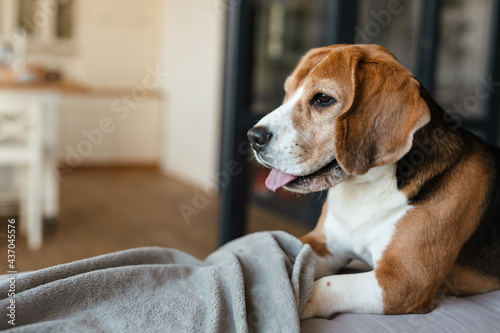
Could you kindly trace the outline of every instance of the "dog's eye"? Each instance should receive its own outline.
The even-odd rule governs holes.
[[[313,98],[311,101],[312,103],[320,106],[328,106],[336,102],[335,98],[323,93],[317,93]]]

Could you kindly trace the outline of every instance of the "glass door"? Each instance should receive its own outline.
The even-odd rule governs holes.
[[[498,17],[493,18],[493,0],[485,0],[467,1],[461,0],[443,0],[441,5],[437,52],[434,96],[438,103],[462,125],[468,128],[484,138],[489,139],[488,126],[483,125],[491,120],[488,102],[495,87],[490,86],[491,70],[490,58],[493,45],[490,41],[493,33],[492,24],[493,19],[497,21]],[[491,138],[494,144],[496,136],[492,134]]]
[[[300,0],[278,1],[260,0],[255,2],[256,15],[254,28],[252,77],[250,107],[250,112],[258,119],[280,106],[284,97],[284,85],[286,78],[290,75],[302,56],[310,49],[328,44],[327,25],[327,17],[328,5],[327,1],[312,1]],[[272,211],[301,223],[305,223],[313,226],[317,220],[320,207],[325,195],[319,193],[303,196],[298,196],[280,188],[276,193],[266,189],[264,182],[270,171],[261,167],[254,160],[250,165],[251,192],[250,199],[251,204]]]

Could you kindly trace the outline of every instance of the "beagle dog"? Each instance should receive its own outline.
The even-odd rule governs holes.
[[[500,150],[460,127],[431,97],[415,78],[389,51],[378,45],[335,45],[311,50],[303,57],[285,84],[286,96],[282,105],[259,121],[247,134],[257,161],[271,169],[265,185],[273,191],[281,187],[299,193],[329,190],[317,227],[300,239],[312,247],[318,259],[316,278],[309,301],[300,318],[325,317],[342,312],[384,314],[426,313],[432,310],[437,291],[459,295],[479,293],[500,288]],[[353,259],[359,259],[370,265],[374,270],[359,274],[333,275]]]

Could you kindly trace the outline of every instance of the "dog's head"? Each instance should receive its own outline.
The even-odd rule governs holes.
[[[362,175],[374,167],[394,163],[401,158],[410,150],[415,132],[430,121],[430,112],[419,92],[420,85],[410,72],[400,64],[390,52],[378,45],[335,45],[311,50],[305,55],[285,84],[285,99],[281,106],[267,115],[247,133],[256,157],[260,163],[272,169],[266,184],[272,191],[282,186],[291,191],[305,193],[331,188],[351,175]]]

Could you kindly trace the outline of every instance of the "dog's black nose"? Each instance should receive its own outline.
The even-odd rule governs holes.
[[[272,134],[267,127],[259,126],[258,127],[254,127],[248,131],[247,135],[251,144],[251,147],[257,152],[258,152],[267,145],[267,144],[270,140],[272,136]]]

